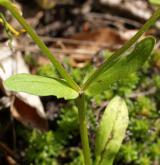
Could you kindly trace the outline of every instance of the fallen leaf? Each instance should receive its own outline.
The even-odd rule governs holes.
[[[74,67],[84,67],[87,63],[91,61],[96,54],[100,51],[107,48],[107,49],[114,50],[116,49],[114,48],[118,48],[124,43],[125,39],[123,39],[121,35],[116,31],[110,28],[100,28],[93,31],[88,32],[81,32],[74,35],[67,39],[70,43],[70,40],[75,41],[75,43],[73,44],[69,43],[65,42],[65,51],[70,50],[71,53],[72,51],[74,52],[69,54],[70,58],[70,64]],[[79,44],[74,44],[78,43],[79,40]]]
[[[48,122],[37,113],[36,108],[30,106],[18,98],[16,97],[15,96],[13,104],[10,109],[12,116],[16,119],[22,123],[26,126],[39,129],[43,131],[47,131],[48,127]]]

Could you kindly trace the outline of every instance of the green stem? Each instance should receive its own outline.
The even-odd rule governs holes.
[[[51,52],[40,38],[25,20],[19,13],[17,10],[17,8],[8,0],[0,0],[0,5],[1,5],[8,9],[11,13],[18,21],[28,33],[44,54],[45,54],[56,68],[57,70],[60,74],[67,82],[72,88],[79,92],[80,91],[80,87],[78,85],[71,77],[66,71],[56,58],[55,58]]]
[[[96,70],[82,86],[83,91],[84,90],[87,89],[87,88],[95,78],[97,78],[99,74],[103,72],[109,67],[110,61],[111,61],[115,60],[115,62],[117,58],[129,48],[141,37],[143,33],[149,29],[157,20],[160,16],[160,6],[155,12],[149,19],[141,28],[134,36],[119,49],[108,59]]]
[[[85,165],[91,165],[92,163],[91,164],[90,150],[89,146],[88,133],[87,128],[86,113],[85,101],[85,97],[83,94],[79,96],[76,101],[77,101],[78,113],[79,117],[80,131],[82,144],[84,159]]]

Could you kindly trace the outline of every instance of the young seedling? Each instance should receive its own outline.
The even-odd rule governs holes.
[[[26,31],[40,48],[42,52],[46,55],[57,70],[60,73],[61,77],[49,78],[35,75],[25,74],[20,74],[14,75],[7,79],[4,83],[5,87],[12,91],[29,93],[35,95],[42,96],[46,96],[50,95],[57,96],[57,98],[63,98],[67,100],[74,99],[76,103],[78,110],[79,119],[80,127],[80,132],[81,138],[85,165],[112,165],[116,154],[119,150],[127,128],[128,122],[128,112],[127,107],[123,99],[118,96],[114,97],[105,110],[96,132],[95,149],[95,153],[93,153],[91,158],[88,135],[86,116],[86,95],[89,94],[94,96],[100,93],[108,88],[115,82],[126,77],[132,73],[138,70],[149,57],[153,49],[156,40],[152,37],[147,37],[139,42],[137,44],[136,42],[149,27],[154,24],[160,15],[160,7],[153,15],[143,26],[123,47],[118,50],[108,59],[82,84],[78,85],[66,71],[53,55],[43,42],[37,35],[32,28],[28,25],[23,17],[19,13],[15,6],[8,0],[0,0],[0,4],[10,11],[12,15],[16,18]],[[135,46],[130,54],[125,53],[128,48],[135,44]]]

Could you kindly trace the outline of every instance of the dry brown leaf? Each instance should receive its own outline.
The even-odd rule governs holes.
[[[73,39],[76,41],[89,41],[93,42],[93,44],[87,45],[79,45],[67,44],[65,45],[66,49],[75,50],[72,52],[82,52],[80,55],[80,53],[74,54],[70,54],[70,64],[75,67],[84,67],[87,63],[91,61],[94,55],[102,49],[107,48],[111,50],[114,50],[113,46],[114,47],[119,47],[123,44],[125,40],[123,39],[119,33],[112,29],[108,28],[99,28],[99,29],[89,32],[82,32],[70,37],[69,39]],[[87,55],[87,53],[91,52],[91,55]],[[84,55],[83,52],[87,52]]]
[[[6,155],[6,158],[5,156],[7,164],[10,165],[19,165],[19,163],[17,163],[17,162],[14,158],[9,155]]]
[[[19,121],[25,125],[29,127],[35,128],[39,129],[43,131],[47,131],[48,127],[48,123],[47,120],[41,117],[40,117],[35,108],[30,106],[23,101],[16,97],[15,96],[13,103],[13,104],[10,109],[12,116]]]
[[[122,44],[124,41],[118,33],[114,30],[110,28],[100,28],[93,31],[89,32],[83,32],[76,34],[70,38],[83,41],[93,41],[97,43],[107,43],[108,45],[117,44]]]

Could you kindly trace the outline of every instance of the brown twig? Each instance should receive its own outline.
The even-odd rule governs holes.
[[[135,28],[139,28],[143,25],[137,21],[129,19],[123,17],[115,16],[108,14],[91,13],[90,13],[86,15],[86,19],[92,21],[92,22],[95,21],[93,22],[97,21],[101,21],[99,20],[103,21],[103,25],[105,21],[106,23],[115,25],[117,27],[121,27],[121,29],[123,29],[126,27],[124,26],[126,23],[131,25],[135,27]]]
[[[4,152],[8,154],[14,158],[15,160],[19,160],[19,156],[11,149],[5,144],[2,142],[0,142],[0,149]]]
[[[92,51],[91,51],[87,52],[89,51],[84,51],[84,49],[75,50],[69,49],[64,50],[57,48],[50,48],[51,52],[54,54],[77,54],[92,55],[96,53]],[[30,52],[35,52],[39,51],[39,48],[36,46],[29,46],[26,48],[20,45],[16,47],[18,48],[17,49],[22,51],[26,50]]]
[[[45,42],[56,42],[60,41],[66,44],[82,45],[89,46],[98,46],[103,48],[107,48],[112,47],[116,49],[117,47],[116,45],[116,47],[106,43],[92,41],[80,40],[73,39],[67,38],[57,38],[47,37],[41,36],[42,40]]]

